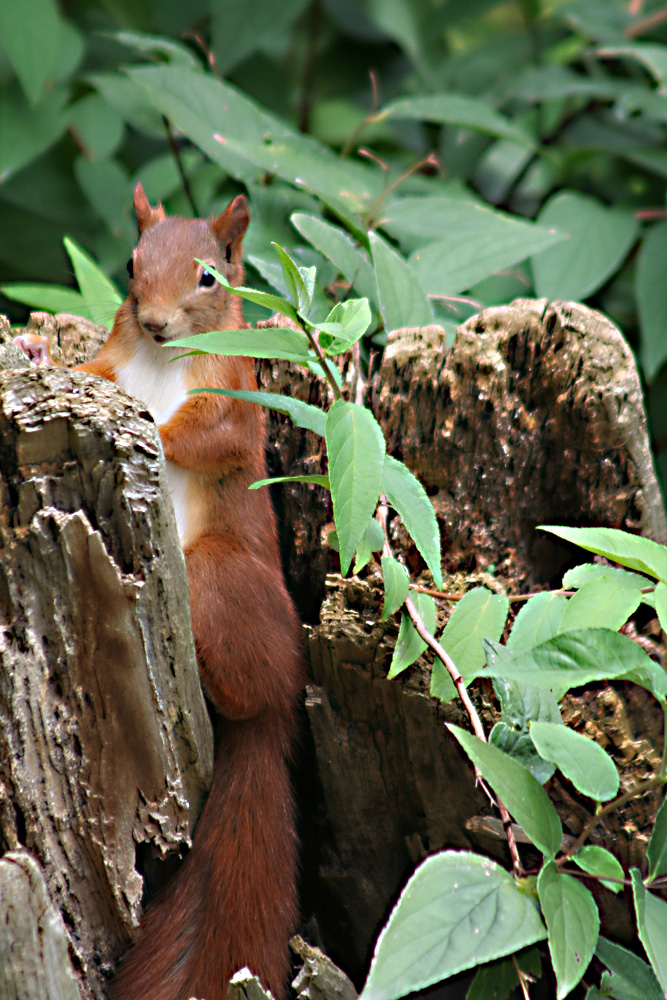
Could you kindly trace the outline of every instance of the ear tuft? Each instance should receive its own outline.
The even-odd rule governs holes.
[[[216,237],[229,248],[230,255],[239,248],[243,237],[248,227],[250,216],[246,198],[242,195],[237,195],[230,203],[222,214],[211,222],[211,228]]]
[[[138,223],[139,233],[165,219],[166,215],[162,204],[158,204],[154,209],[150,204],[143,189],[142,183],[138,182],[135,188],[133,202],[134,212]]]

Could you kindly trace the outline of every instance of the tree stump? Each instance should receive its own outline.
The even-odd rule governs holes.
[[[211,730],[199,683],[189,617],[187,578],[171,505],[166,499],[165,472],[155,426],[140,405],[110,383],[64,369],[31,369],[0,374],[0,600],[3,628],[0,637],[0,833],[5,849],[30,851],[42,867],[49,896],[62,913],[84,998],[103,997],[106,974],[131,940],[140,914],[142,878],[135,868],[135,845],[150,844],[160,853],[186,845],[213,767]]]

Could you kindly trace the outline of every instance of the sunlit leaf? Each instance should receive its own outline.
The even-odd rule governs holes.
[[[440,643],[456,664],[464,679],[479,669],[486,662],[482,639],[500,640],[510,607],[506,597],[493,593],[484,587],[478,587],[467,592],[454,608],[440,638]]]
[[[63,242],[70,258],[80,290],[93,321],[109,328],[113,325],[116,312],[123,300],[121,295],[113,282],[103,273],[99,267],[82,249],[72,238],[65,237]]]
[[[383,556],[381,562],[384,581],[384,602],[381,617],[384,621],[403,605],[409,593],[409,578],[405,567],[394,558],[389,556]]]
[[[554,763],[582,794],[599,801],[607,801],[617,794],[619,786],[619,777],[617,769],[608,754],[592,740],[565,726],[542,721],[535,721],[530,726],[530,735],[541,757]]]
[[[554,862],[550,860],[542,869],[538,878],[538,891],[542,912],[547,925],[549,949],[557,982],[557,1000],[563,1000],[582,979],[595,952],[599,931],[599,915],[593,896],[581,883],[571,876],[559,872]]]
[[[622,867],[614,855],[604,848],[597,845],[584,845],[571,859],[583,870],[590,874],[598,876],[605,876],[616,879],[623,879],[625,875]],[[601,877],[601,883],[615,894],[622,891],[623,885],[619,882],[608,881]]]
[[[407,612],[403,611],[401,618],[401,624],[392,657],[388,678],[393,679],[415,662],[427,648],[427,643],[417,632]],[[434,635],[436,628],[436,610],[435,603],[429,595],[418,592],[414,596],[414,602],[418,612],[430,634]]]

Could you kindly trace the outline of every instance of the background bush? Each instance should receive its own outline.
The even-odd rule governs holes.
[[[172,212],[208,214],[241,189],[249,195],[253,222],[248,238],[249,282],[286,291],[270,242],[276,240],[304,265],[317,264],[321,313],[349,292],[370,298],[374,316],[371,338],[379,345],[390,328],[436,320],[451,328],[483,306],[532,295],[588,301],[620,324],[641,363],[663,479],[667,473],[667,342],[663,318],[667,310],[667,222],[665,208],[667,93],[667,11],[658,0],[580,0],[573,2],[470,0],[257,0],[80,0],[58,6],[54,0],[14,0],[0,8],[0,276],[6,296],[0,306],[19,322],[30,305],[72,306],[58,289],[17,287],[36,282],[74,286],[61,238],[68,233],[123,287],[125,263],[135,236],[130,197],[137,179]]]

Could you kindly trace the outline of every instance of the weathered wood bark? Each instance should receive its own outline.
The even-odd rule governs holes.
[[[164,467],[156,429],[141,406],[110,384],[66,369],[33,369],[0,374],[0,603],[3,629],[0,638],[0,835],[6,849],[28,848],[42,865],[50,898],[62,912],[84,997],[101,997],[113,961],[130,942],[140,911],[142,880],[135,868],[135,842],[163,851],[186,844],[209,778],[213,754],[210,726],[199,685],[189,615],[187,579],[171,506],[166,500]]]

